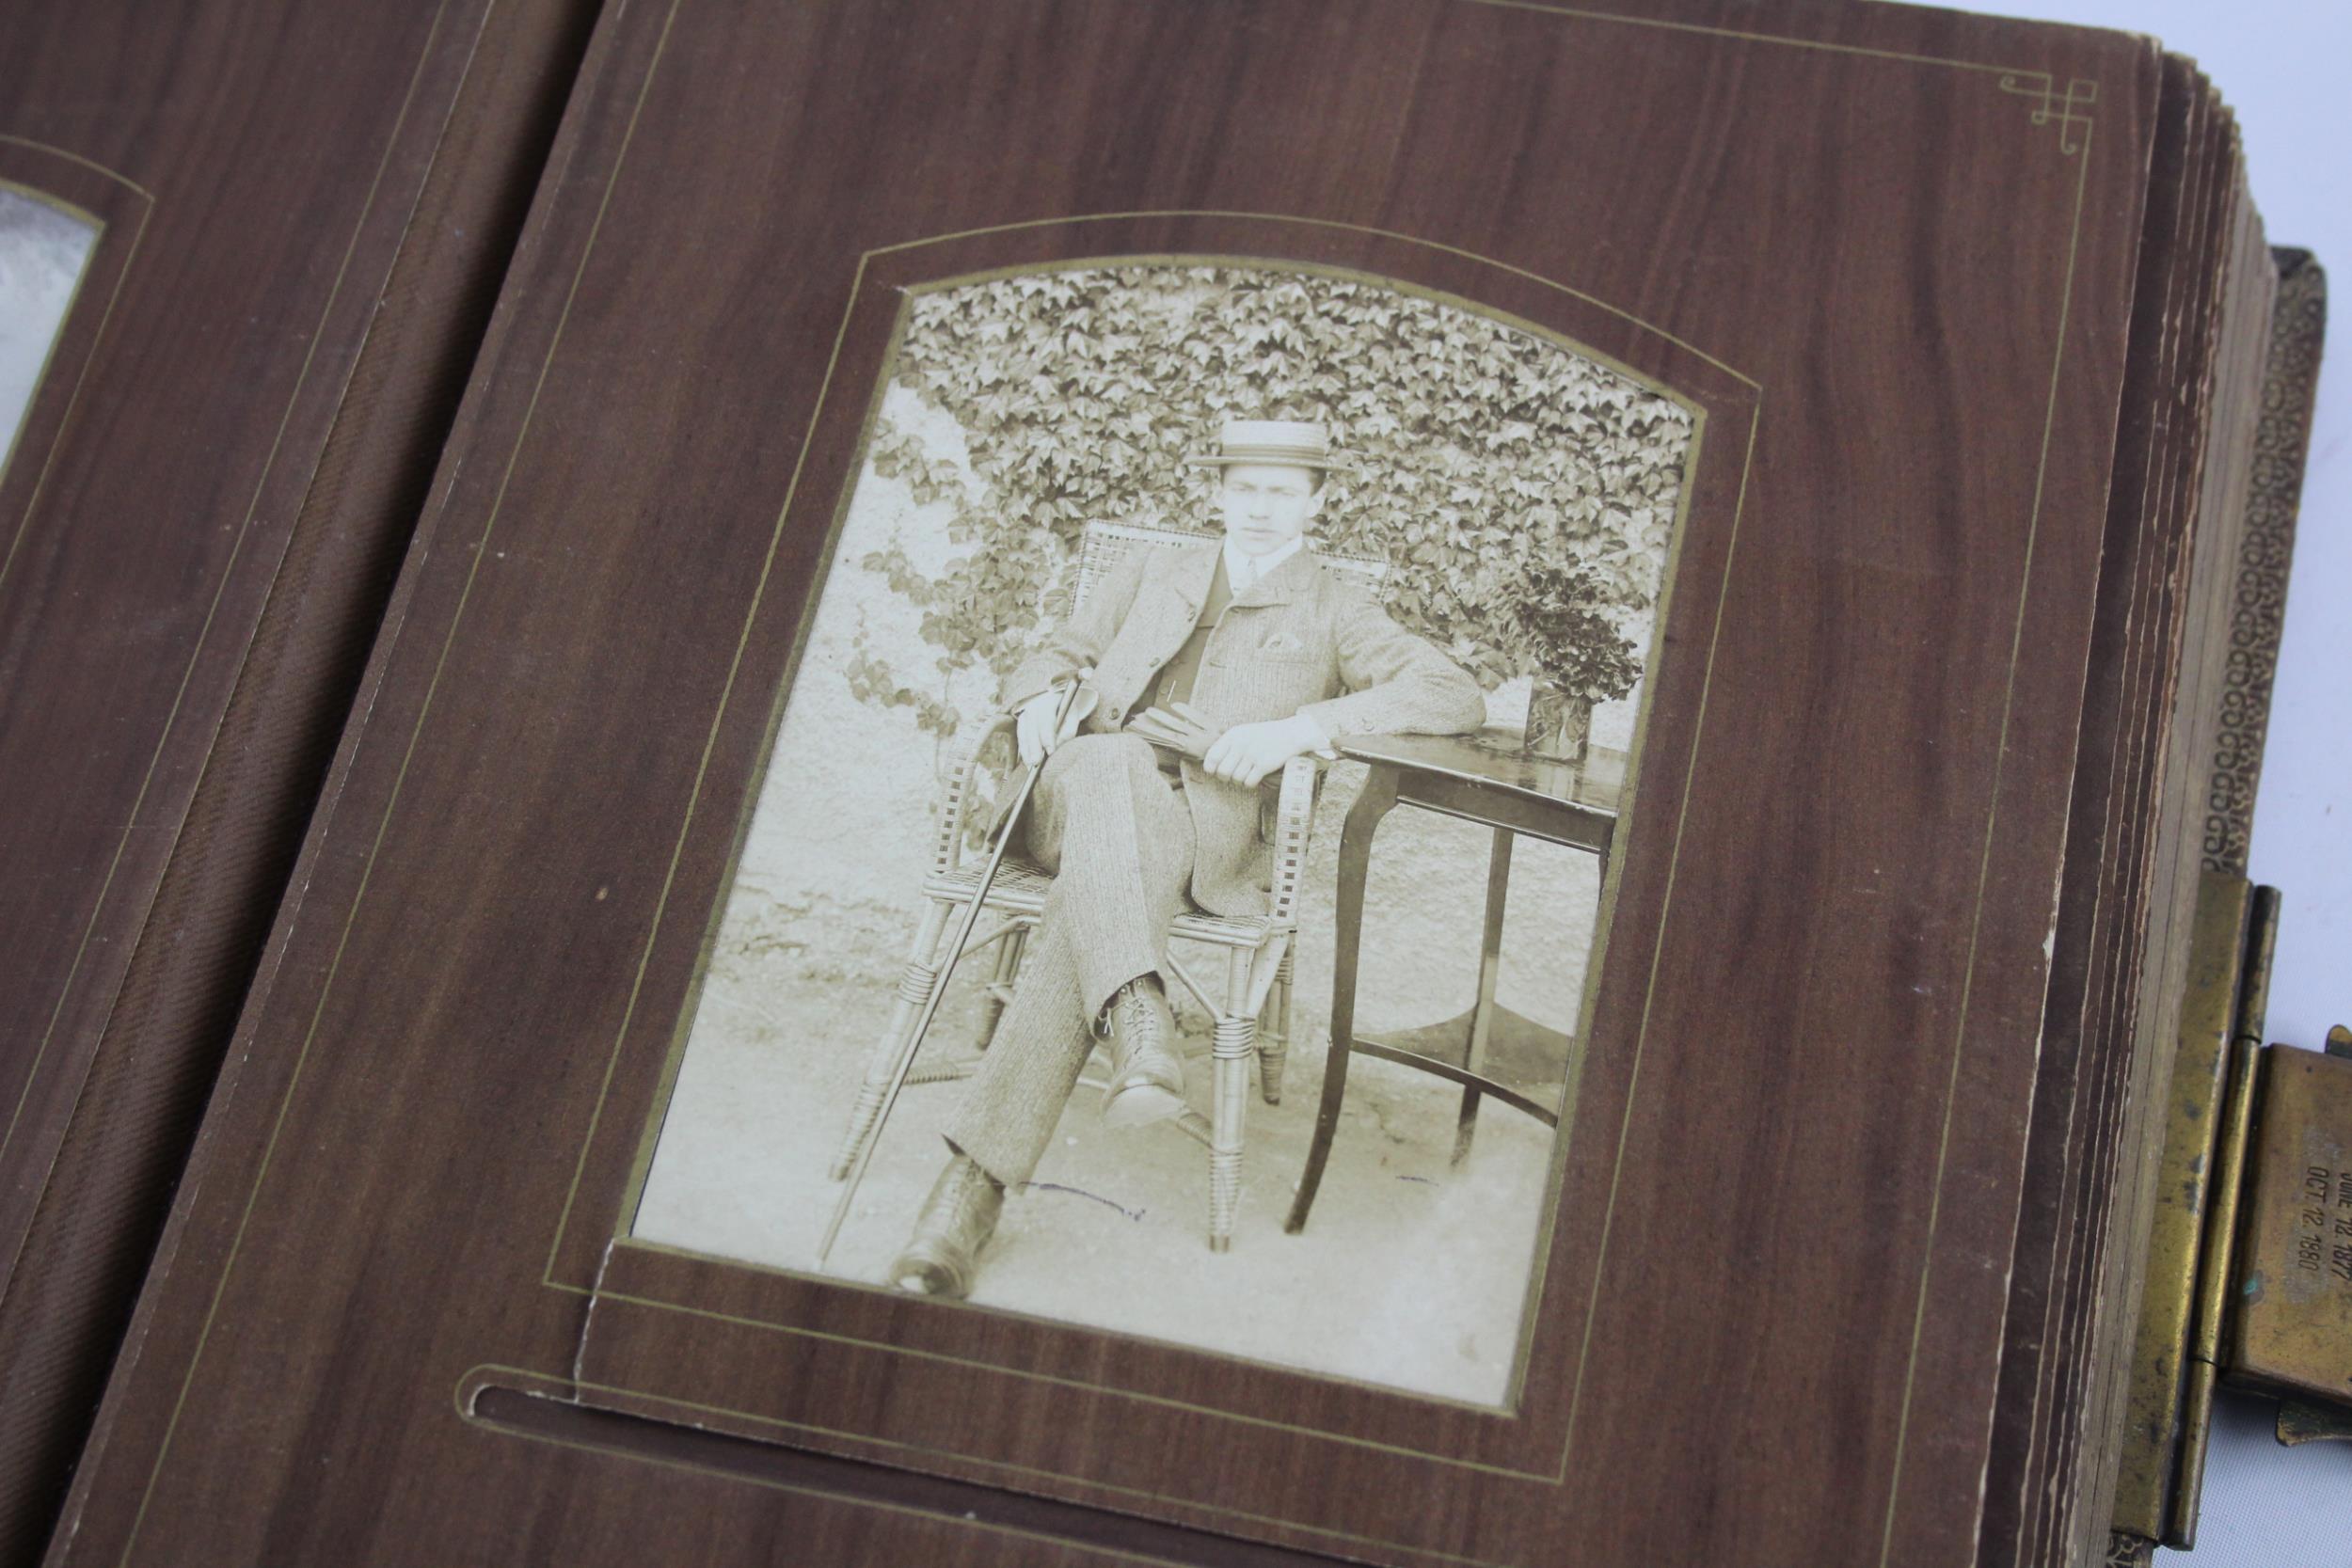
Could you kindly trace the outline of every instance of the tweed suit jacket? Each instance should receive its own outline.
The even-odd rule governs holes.
[[[1364,733],[1465,733],[1484,723],[1484,697],[1475,680],[1431,644],[1396,625],[1359,585],[1344,581],[1303,548],[1235,597],[1208,638],[1190,702],[1216,729],[1307,715],[1331,738]],[[1057,680],[1089,668],[1084,730],[1115,733],[1133,716],[1155,674],[1190,637],[1211,586],[1223,543],[1215,539],[1181,549],[1132,551],[1003,686],[1003,706],[1014,710]],[[1213,779],[1187,758],[1183,779],[1195,831],[1192,896],[1205,911],[1235,917],[1264,912],[1271,852],[1258,838],[1259,789]]]

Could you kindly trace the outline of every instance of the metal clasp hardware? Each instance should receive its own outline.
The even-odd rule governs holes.
[[[2279,1047],[2263,1051],[2255,1101],[2252,1148],[2239,1206],[2233,1283],[2220,1367],[2225,1382],[2282,1398],[2278,1433],[2287,1443],[2352,1435],[2352,1033],[2340,1024],[2330,1031],[2325,1053]]]
[[[2193,1546],[2216,1388],[2221,1383],[2281,1399],[2277,1429],[2282,1443],[2352,1436],[2352,1030],[2332,1029],[2325,1053],[2264,1043],[2264,1023],[2280,904],[2278,891],[2209,871],[2200,886],[2130,1386],[2130,1415],[2119,1475],[2114,1522],[2118,1547]]]

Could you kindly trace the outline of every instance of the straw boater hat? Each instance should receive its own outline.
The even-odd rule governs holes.
[[[1320,422],[1290,420],[1235,420],[1225,421],[1220,429],[1216,451],[1194,453],[1185,459],[1186,463],[1220,467],[1234,464],[1265,464],[1301,467],[1327,472],[1346,467],[1345,455],[1332,451],[1327,427]]]

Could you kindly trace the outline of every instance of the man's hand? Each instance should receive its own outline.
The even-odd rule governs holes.
[[[1038,694],[1021,706],[1016,716],[1016,738],[1020,759],[1025,767],[1035,768],[1061,743],[1075,734],[1089,705],[1084,699],[1072,703],[1069,714],[1057,732],[1055,718],[1066,692],[1059,688]]]
[[[1240,725],[1225,731],[1208,749],[1200,766],[1212,777],[1250,787],[1295,757],[1327,745],[1328,739],[1311,719],[1295,715],[1290,719]]]

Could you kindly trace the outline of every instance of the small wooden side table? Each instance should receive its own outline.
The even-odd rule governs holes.
[[[1556,1128],[1559,1113],[1485,1075],[1488,1048],[1499,1034],[1534,1034],[1536,1047],[1566,1056],[1570,1037],[1496,1006],[1495,994],[1513,841],[1521,834],[1595,854],[1604,886],[1627,765],[1624,752],[1597,746],[1577,765],[1523,755],[1512,741],[1464,736],[1359,736],[1338,742],[1339,753],[1368,765],[1367,780],[1343,822],[1338,870],[1331,1038],[1316,1126],[1301,1181],[1284,1228],[1293,1234],[1302,1229],[1317,1193],[1339,1118],[1352,1053],[1372,1054],[1463,1085],[1454,1160],[1458,1163],[1470,1150],[1480,1099],[1489,1096]],[[1437,811],[1493,829],[1475,1004],[1460,1018],[1397,1037],[1358,1037],[1354,1029],[1364,893],[1373,839],[1379,821],[1399,803]]]

